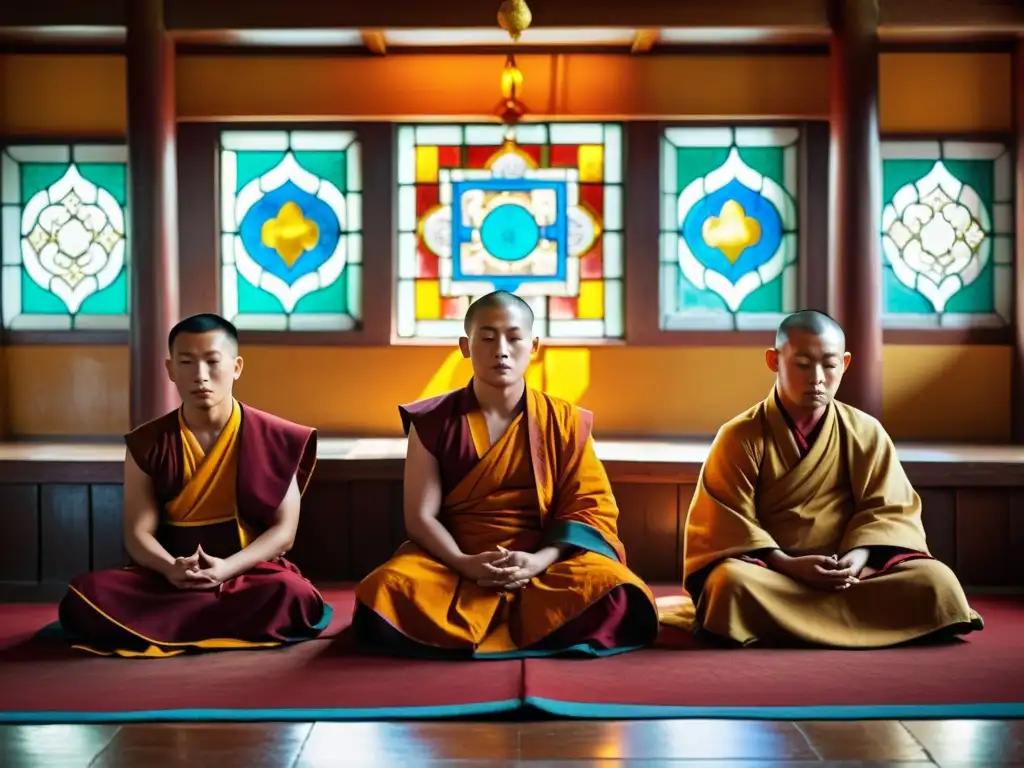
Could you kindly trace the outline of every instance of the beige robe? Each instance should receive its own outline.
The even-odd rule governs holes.
[[[932,558],[902,561],[842,591],[816,590],[769,568],[738,558],[761,550],[780,549],[790,555],[839,555],[860,547],[885,547],[928,555],[920,500],[901,467],[890,439],[877,419],[837,401],[827,409],[819,434],[804,457],[773,391],[766,400],[727,423],[719,432],[702,469],[686,521],[684,555],[684,586],[697,605],[676,602],[662,611],[664,624],[690,625],[745,645],[761,642],[773,644],[804,643],[845,648],[884,647],[926,636],[943,629],[960,635],[982,627],[980,616],[973,612],[956,577],[946,565]],[[871,566],[883,569],[883,563],[872,559]]]

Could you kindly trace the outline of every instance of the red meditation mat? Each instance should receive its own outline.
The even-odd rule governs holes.
[[[774,649],[724,649],[701,645],[681,631],[665,627],[657,648],[590,662],[567,659],[529,659],[525,665],[525,704],[562,717],[623,719],[660,718],[731,718],[785,720],[812,719],[842,720],[938,718],[1024,718],[1024,597],[972,597],[971,604],[985,620],[985,629],[957,641],[874,650]],[[674,594],[658,588],[660,594]]]
[[[383,658],[355,654],[343,633],[354,605],[351,591],[335,589],[324,592],[335,610],[334,621],[322,638],[280,649],[207,653],[155,660],[95,657],[69,648],[66,641],[36,632],[56,619],[55,605],[0,604],[0,723],[68,723],[190,721],[295,721],[432,719],[502,713],[524,708],[558,716],[619,719],[674,718],[842,719],[1024,717],[1024,599],[976,597],[972,602],[986,620],[986,630],[950,644],[867,651],[716,649],[698,645],[683,633],[667,629],[659,647],[602,659],[538,659],[499,661],[447,661]]]
[[[512,711],[521,707],[522,664],[518,661],[477,662],[392,659],[354,654],[347,638],[337,637],[350,622],[354,601],[351,590],[324,590],[325,599],[335,608],[333,622],[321,638],[279,649],[206,653],[163,659],[130,659],[98,657],[69,648],[63,639],[32,635],[56,619],[55,605],[3,604],[0,613],[0,723],[66,723],[189,721],[258,721],[375,720],[456,717]]]

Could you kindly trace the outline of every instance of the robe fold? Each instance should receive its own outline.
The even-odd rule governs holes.
[[[833,402],[811,434],[803,435],[795,427],[774,390],[766,400],[721,427],[701,472],[685,525],[684,586],[696,606],[677,605],[663,612],[662,622],[684,626],[692,617],[696,628],[741,644],[807,644],[846,648],[866,648],[890,646],[939,633],[964,634],[983,627],[951,569],[929,555],[922,519],[922,502],[903,471],[890,438],[876,419],[843,403]],[[872,554],[859,583],[840,591],[819,591],[767,567],[762,554],[777,548],[789,555],[845,555],[849,550],[864,547]]]
[[[568,403],[528,387],[523,409],[493,446],[470,383],[468,388],[399,408],[407,434],[413,424],[423,445],[438,461],[444,495],[439,518],[464,553],[472,555],[502,547],[531,553],[552,545],[565,547],[564,556],[522,589],[505,591],[485,588],[465,579],[413,542],[405,542],[388,562],[372,572],[356,588],[355,634],[363,645],[400,653],[501,658],[551,655],[564,652],[598,655],[619,653],[652,643],[658,632],[656,605],[649,589],[626,565],[625,551],[617,535],[618,510],[607,476],[595,453],[591,436],[592,415]]]
[[[260,564],[212,589],[180,590],[155,571],[137,567],[90,572],[74,579],[59,607],[60,624],[81,649],[101,655],[159,658],[200,650],[265,648],[315,637],[328,625],[332,611],[312,584],[303,578],[298,568],[282,556]],[[235,402],[231,418],[207,455],[177,410],[144,425],[125,436],[128,451],[141,470],[151,478],[161,513],[156,538],[172,557],[191,557],[200,545],[207,554],[225,559],[239,551],[269,528],[294,476],[304,493],[316,461],[316,432]]]

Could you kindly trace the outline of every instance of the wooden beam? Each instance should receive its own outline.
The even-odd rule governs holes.
[[[421,0],[391,0],[372,4],[355,0],[290,0],[286,4],[275,0],[165,0],[166,26],[170,31],[292,30],[301,29],[377,30],[421,28],[495,28],[495,4],[471,0],[450,0],[444,3],[426,3]],[[723,30],[737,29],[767,32],[784,30],[791,34],[828,30],[827,0],[735,0],[725,3],[695,1],[666,3],[662,0],[594,0],[582,6],[577,0],[546,0],[533,8],[533,27],[593,27],[639,29],[682,28],[708,33],[708,43],[720,38]],[[1006,0],[880,0],[880,34],[893,34],[1024,33],[1024,2]],[[0,2],[0,28],[10,35],[26,36],[26,42],[41,29],[125,26],[124,0],[33,0],[33,2]]]
[[[846,332],[847,347],[853,356],[852,366],[844,376],[839,399],[879,419],[882,414],[882,362],[883,336],[881,310],[882,276],[880,247],[881,165],[878,114],[879,67],[878,0],[830,0],[831,45],[830,60],[831,75],[832,179],[831,245],[834,313]]]
[[[1011,397],[1012,421],[1012,439],[1017,444],[1024,444],[1024,38],[1018,40],[1014,56],[1014,65],[1011,91],[1014,104],[1014,116],[1016,139],[1016,182],[1015,186],[1016,212],[1015,244],[1016,250],[1013,278],[1015,286],[1014,327],[1014,352]]]
[[[128,112],[129,190],[128,194],[130,266],[130,408],[132,428],[172,411],[178,403],[177,394],[164,369],[168,332],[178,319],[177,200],[175,149],[176,122],[174,45],[164,26],[163,3],[158,0],[127,0],[128,28],[126,45]]]
[[[385,36],[382,30],[363,30],[362,35],[364,46],[372,53],[376,55],[386,55],[387,49]]]
[[[631,49],[631,53],[636,54],[649,52],[658,41],[660,37],[660,31],[656,29],[642,29],[637,31]]]

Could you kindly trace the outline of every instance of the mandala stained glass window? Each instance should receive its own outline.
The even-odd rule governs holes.
[[[660,323],[661,330],[724,330],[774,328],[785,314],[794,310],[798,299],[798,129],[789,127],[678,127],[665,129],[662,141],[661,168],[662,175]]]
[[[108,330],[128,328],[128,290],[126,229],[127,151],[124,145],[43,145],[5,147],[0,162],[0,217],[0,248],[2,263],[0,302],[4,327],[14,330]]]
[[[452,339],[461,336],[464,312],[475,298],[497,289],[512,291],[529,301],[534,311],[538,336],[579,340],[623,337],[623,263],[622,130],[618,124],[520,124],[512,134],[502,125],[438,125],[400,126],[398,134],[398,227],[397,336],[401,338]]]
[[[297,131],[224,131],[221,135],[221,300],[223,313],[240,328],[260,330],[352,330],[361,320],[362,213],[360,148],[353,131]]]
[[[882,215],[883,301],[884,325],[891,328],[1002,326],[1011,322],[1013,287],[1013,164],[1007,147],[1000,143],[949,141],[883,141],[883,208]]]

